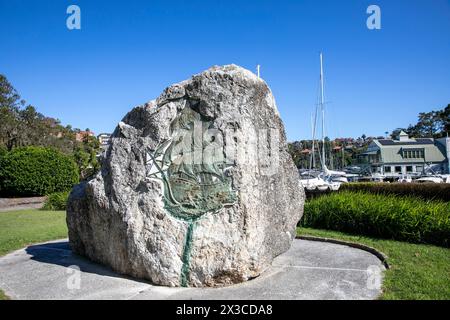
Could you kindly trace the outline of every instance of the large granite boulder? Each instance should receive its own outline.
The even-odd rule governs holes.
[[[234,65],[211,68],[187,80],[169,87],[155,100],[133,109],[122,120],[114,132],[101,171],[91,180],[78,185],[72,191],[68,202],[67,217],[70,243],[74,252],[111,267],[120,273],[147,279],[156,284],[171,286],[218,286],[242,282],[257,276],[269,267],[274,257],[288,250],[296,232],[296,225],[303,213],[304,191],[299,186],[298,173],[287,150],[285,131],[272,94],[266,83],[249,71]]]

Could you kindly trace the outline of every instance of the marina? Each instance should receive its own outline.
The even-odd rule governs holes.
[[[395,183],[450,183],[450,137],[432,138],[414,138],[401,129],[395,137],[379,137],[371,139],[364,151],[357,155],[350,165],[345,165],[345,146],[336,146],[327,148],[327,138],[325,134],[325,106],[323,53],[320,53],[320,76],[318,101],[311,117],[311,149],[305,148],[301,150],[301,154],[308,156],[308,167],[299,168],[300,185],[304,188],[307,193],[317,193],[340,190],[341,184],[350,182]],[[335,160],[342,158],[339,170],[330,170],[327,165],[334,166]],[[318,128],[321,132],[320,140],[317,134]]]

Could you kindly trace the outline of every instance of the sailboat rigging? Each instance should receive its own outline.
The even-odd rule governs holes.
[[[324,87],[323,54],[320,52],[320,79],[318,104],[316,106],[311,120],[312,124],[312,146],[309,170],[300,173],[300,183],[307,191],[324,191],[328,190],[333,191],[338,190],[342,182],[347,182],[346,173],[342,172],[329,170],[326,165],[325,140],[325,128]],[[319,172],[315,169],[315,152],[316,138],[317,120],[320,113],[321,119],[321,136],[322,148],[320,148],[320,144],[317,142],[318,153],[321,167]]]

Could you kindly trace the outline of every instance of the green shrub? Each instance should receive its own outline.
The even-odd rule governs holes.
[[[402,196],[415,196],[427,200],[435,200],[450,201],[450,184],[441,183],[443,184],[429,183],[424,184],[418,183],[357,183],[342,184],[340,190],[345,191],[363,191],[378,194],[390,194]]]
[[[50,194],[47,198],[42,209],[43,210],[49,210],[53,211],[66,210],[66,207],[68,198],[70,191],[65,191],[67,192],[58,192]]]
[[[2,195],[11,196],[38,196],[47,195],[55,192],[66,191],[79,181],[78,169],[74,161],[71,157],[53,149],[40,147],[25,147],[13,149],[0,158],[0,188]]]
[[[313,199],[305,203],[304,215],[301,221],[301,226],[340,231],[355,234],[419,243],[427,243],[450,247],[450,203],[420,199],[411,197],[402,197],[391,195],[373,194],[362,192],[355,192],[343,191]]]
[[[5,148],[3,145],[0,145],[0,158],[6,154],[7,152],[6,146]]]

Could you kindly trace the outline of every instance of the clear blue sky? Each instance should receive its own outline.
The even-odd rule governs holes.
[[[414,123],[419,112],[440,108],[450,103],[450,0],[414,0],[282,1],[215,1],[151,1],[140,1],[66,0],[50,1],[0,0],[0,72],[6,75],[25,100],[46,115],[58,118],[64,123],[83,129],[88,127],[96,133],[111,132],[129,109],[157,97],[166,86],[185,79],[213,65],[235,63],[254,71],[257,64],[261,64],[261,75],[272,88],[290,140],[310,137],[310,117],[317,95],[320,50],[324,52],[327,108],[327,133],[332,137],[370,135],[382,135],[387,131]],[[66,9],[72,3],[81,7],[82,29],[70,31],[66,27]],[[381,7],[382,30],[368,30],[366,26],[366,9],[372,3]]]

